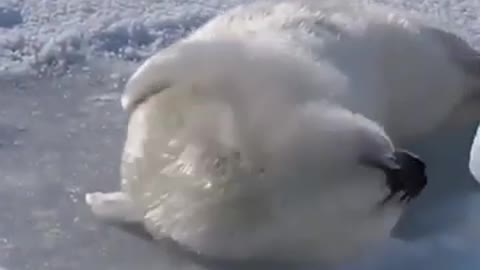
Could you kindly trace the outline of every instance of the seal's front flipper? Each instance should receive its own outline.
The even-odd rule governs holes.
[[[104,193],[97,192],[93,193],[89,193],[85,195],[85,201],[90,207],[94,215],[106,224],[126,232],[130,234],[145,240],[151,241],[154,239],[145,229],[143,221],[143,212],[136,208],[134,203],[126,193],[120,192]]]
[[[96,192],[94,193],[89,193],[85,195],[85,201],[90,206],[91,210],[95,216],[107,222],[120,223],[143,223],[143,212],[138,209],[131,199],[126,193],[120,192],[114,192],[108,193]]]

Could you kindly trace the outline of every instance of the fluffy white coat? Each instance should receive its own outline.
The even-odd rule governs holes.
[[[148,230],[157,237],[167,235],[203,254],[233,258],[246,258],[257,255],[297,258],[314,258],[334,263],[358,254],[361,250],[385,239],[401,213],[401,207],[393,206],[380,211],[374,206],[386,192],[381,174],[356,167],[351,158],[359,144],[352,130],[368,131],[373,141],[390,142],[377,123],[382,124],[397,144],[409,144],[434,131],[440,126],[460,119],[466,122],[476,119],[477,82],[472,74],[475,51],[455,36],[427,25],[419,18],[386,8],[353,1],[299,1],[262,2],[239,7],[214,19],[191,35],[148,59],[129,80],[121,104],[131,115],[122,168],[122,192],[110,194],[114,206],[104,207],[109,201],[108,194],[90,194],[87,198],[93,210],[101,215],[144,221]],[[425,96],[435,97],[435,102],[425,103]],[[313,108],[313,114],[305,114],[305,108]],[[350,111],[362,113],[366,117],[353,115]]]

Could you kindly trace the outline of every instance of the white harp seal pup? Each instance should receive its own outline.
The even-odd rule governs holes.
[[[426,185],[425,163],[413,153],[397,149],[379,124],[332,101],[329,96],[350,86],[344,76],[328,65],[307,62],[304,58],[274,50],[262,42],[234,40],[210,40],[180,44],[149,60],[135,73],[127,85],[127,97],[136,92],[130,87],[137,87],[140,92],[149,86],[154,93],[142,97],[127,108],[130,114],[121,168],[122,182],[120,191],[109,193],[88,193],[85,198],[95,215],[105,220],[122,223],[140,223],[154,239],[170,238],[197,254],[215,258],[238,260],[261,259],[297,262],[312,261],[333,264],[358,256],[370,247],[377,246],[387,238],[408,202],[417,197]]]
[[[424,236],[433,232],[430,228],[441,226],[445,229],[451,224],[465,222],[460,209],[458,218],[448,222],[437,209],[461,193],[471,192],[476,184],[469,168],[468,156],[471,155],[470,168],[476,162],[475,151],[470,152],[474,129],[480,117],[480,54],[454,28],[427,14],[422,14],[360,0],[282,0],[278,1],[257,1],[251,4],[242,5],[218,16],[190,35],[149,59],[132,78],[122,98],[123,107],[128,111],[134,110],[137,104],[165,88],[173,77],[182,82],[182,76],[193,76],[209,78],[217,71],[208,73],[210,66],[224,60],[223,68],[236,64],[213,43],[233,40],[249,45],[260,44],[283,59],[274,63],[262,62],[268,72],[276,74],[275,80],[278,84],[286,86],[302,80],[304,84],[297,87],[314,89],[308,94],[310,99],[326,98],[323,88],[331,89],[327,98],[355,113],[359,113],[381,125],[396,146],[411,150],[421,156],[429,166],[430,184],[423,196],[410,207],[398,227],[396,236],[404,239]],[[183,45],[203,43],[212,50],[201,61],[198,57],[182,66],[177,63],[175,55]],[[242,69],[258,70],[253,61]],[[334,73],[338,76],[325,83],[325,78]],[[344,87],[333,86],[328,83],[344,83]],[[326,72],[317,66],[329,67],[330,72]],[[257,85],[252,91],[261,91],[262,87]],[[410,226],[420,234],[408,232]],[[253,82],[245,75],[244,82]],[[438,213],[433,221],[433,212]]]

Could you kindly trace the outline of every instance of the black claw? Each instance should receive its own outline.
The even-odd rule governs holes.
[[[405,150],[397,150],[394,155],[400,167],[399,169],[393,169],[385,170],[387,185],[390,190],[389,195],[381,202],[383,204],[393,199],[394,196],[400,193],[403,193],[399,200],[407,203],[418,196],[423,190],[427,184],[426,167],[425,163],[419,157],[412,153]]]

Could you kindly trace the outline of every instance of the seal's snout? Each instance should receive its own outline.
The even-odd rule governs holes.
[[[427,184],[426,166],[422,159],[416,155],[405,150],[399,150],[393,153],[399,168],[385,170],[387,185],[390,190],[390,194],[382,201],[385,203],[393,199],[397,194],[401,193],[400,202],[408,202],[412,199],[415,198],[423,191]]]

